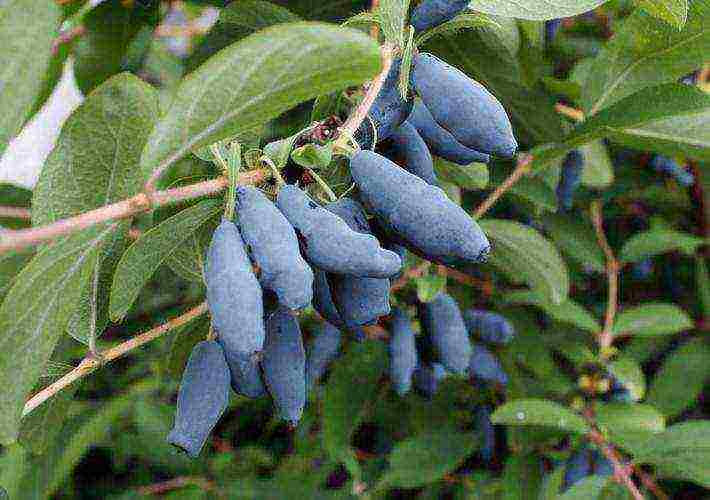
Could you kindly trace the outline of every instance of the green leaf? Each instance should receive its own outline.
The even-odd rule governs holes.
[[[582,176],[582,184],[589,187],[597,189],[603,189],[609,187],[614,181],[614,169],[606,147],[602,141],[595,141],[585,145],[580,148],[585,160]]]
[[[391,487],[416,488],[441,479],[445,474],[452,471],[469,456],[478,445],[477,440],[469,433],[464,434],[451,429],[445,428],[431,431],[397,443],[389,457],[389,468],[382,477],[380,485]]]
[[[696,258],[696,280],[698,292],[699,304],[703,313],[706,317],[710,317],[710,274],[707,268],[707,264],[705,260],[701,255]]]
[[[32,257],[34,253],[31,251],[27,251],[23,252],[10,252],[0,255],[0,303],[13,285],[17,275]]]
[[[479,190],[483,189],[488,185],[489,179],[488,165],[475,163],[466,166],[462,166],[449,162],[438,157],[434,157],[434,165],[436,174],[442,181],[451,183],[468,190]]]
[[[547,20],[565,17],[569,17],[586,12],[591,11],[608,0],[558,0],[554,2],[542,2],[538,0],[518,0],[514,2],[499,0],[477,0],[472,7],[474,10],[505,17],[512,17],[521,19],[536,20]]]
[[[335,22],[343,21],[349,17],[355,12],[361,12],[370,8],[370,3],[365,0],[273,0],[273,3],[286,6],[294,12],[306,19]]]
[[[10,140],[19,133],[42,90],[43,81],[52,57],[52,45],[61,21],[62,13],[61,8],[55,2],[28,0],[6,0],[0,4],[0,66],[2,70],[0,78],[0,156],[2,156]]]
[[[0,443],[8,443],[16,440],[21,412],[28,394],[38,379],[60,336],[65,329],[83,289],[87,285],[101,245],[115,231],[115,224],[95,227],[72,236],[61,239],[41,250],[23,270],[19,275],[0,308],[0,380],[12,380],[0,394]]]
[[[710,107],[710,96],[695,87],[674,83],[653,87],[645,88],[592,116],[576,128],[565,140],[565,147],[575,147],[603,137],[609,137],[613,140],[626,143],[629,137],[637,147],[655,150],[662,144],[675,144],[678,148],[682,144],[684,154],[701,158],[710,157],[710,134],[704,126]],[[648,140],[643,140],[645,131],[656,128],[661,133],[648,135]],[[555,155],[559,150],[551,150]]]
[[[419,46],[427,42],[430,38],[446,34],[454,34],[465,30],[476,29],[486,26],[495,28],[501,26],[495,20],[489,16],[476,12],[467,12],[465,11],[449,21],[438,25],[420,34],[416,40],[416,45]]]
[[[301,102],[325,93],[361,83],[375,75],[381,66],[379,50],[375,42],[363,33],[327,25],[308,23],[295,23],[266,28],[217,53],[183,81],[177,90],[169,111],[157,125],[143,153],[142,167],[151,171],[164,169],[193,149],[209,144],[242,130],[255,128]]]
[[[562,487],[565,473],[565,466],[557,466],[551,473],[546,475],[543,479],[543,482],[538,500],[558,500],[560,491]]]
[[[210,327],[210,319],[208,315],[204,315],[184,325],[175,331],[171,332],[170,348],[168,353],[160,361],[160,365],[161,373],[176,380],[180,380],[190,354],[194,346],[199,342],[205,339]]]
[[[620,260],[625,263],[637,262],[653,256],[675,251],[679,251],[692,256],[704,242],[702,238],[686,233],[672,230],[657,228],[656,228],[636,234],[626,241],[620,252]]]
[[[710,364],[710,347],[701,337],[686,343],[668,355],[660,369],[656,374],[650,386],[646,402],[654,406],[670,418],[677,416],[687,408],[693,405],[704,388],[708,378],[708,368]]]
[[[278,24],[299,21],[300,18],[285,8],[268,1],[256,0],[242,0],[230,3],[226,7],[220,10],[218,21],[202,39],[189,57],[187,64],[188,70],[192,71],[220,50],[262,29]]]
[[[542,485],[542,473],[539,457],[531,453],[524,454],[520,453],[516,454],[511,454],[506,461],[505,467],[502,478],[502,484],[503,490],[500,498],[503,500],[526,500],[531,498],[535,498],[540,494]]]
[[[515,264],[515,271],[525,279],[535,291],[539,292],[545,299],[553,304],[560,304],[566,300],[569,292],[569,278],[567,268],[557,249],[536,230],[513,221],[488,219],[480,221],[480,225],[493,244],[491,262],[494,266],[504,263],[496,261],[496,253],[503,250],[506,254],[505,264]]]
[[[158,98],[155,89],[133,75],[125,73],[111,78],[95,90],[68,119],[54,149],[46,161],[35,189],[33,201],[33,224],[44,225],[128,198],[140,192],[147,178],[139,168],[140,155],[158,115]],[[104,240],[91,277],[91,286],[84,290],[79,304],[68,326],[70,334],[78,340],[86,343],[102,333],[108,322],[108,298],[114,269],[125,247],[129,221],[117,224],[115,234]]]
[[[604,498],[601,495],[606,486],[613,480],[610,476],[604,476],[594,475],[582,479],[573,485],[563,493],[556,498],[559,500],[591,500]]]
[[[530,176],[525,176],[508,190],[510,194],[533,204],[539,209],[548,212],[556,212],[558,208],[558,200],[554,189],[547,184],[544,180],[538,177]],[[492,183],[496,186],[500,186],[509,176],[512,171],[510,170],[505,171],[499,168],[495,168],[491,173]]]
[[[609,364],[607,368],[611,375],[615,377],[629,392],[633,400],[636,401],[643,399],[646,389],[646,383],[644,374],[640,366],[635,360],[630,357],[620,357]]]
[[[328,381],[323,401],[323,437],[325,448],[334,460],[347,460],[352,454],[350,442],[354,432],[362,420],[368,404],[373,402],[379,390],[378,381],[385,369],[386,361],[385,347],[379,342],[366,342],[364,343],[351,344],[349,352],[335,365]]]
[[[441,275],[437,273],[431,273],[415,280],[417,289],[417,297],[420,302],[426,303],[431,301],[441,292],[445,289],[447,280],[445,275]]]
[[[333,149],[331,145],[306,144],[293,150],[291,153],[291,157],[295,163],[303,167],[308,168],[321,169],[329,166],[333,157]]]
[[[2,205],[21,208],[31,208],[32,191],[20,186],[9,183],[0,183],[0,200],[2,200]],[[2,228],[15,229],[22,229],[30,226],[30,222],[22,218],[8,217],[0,217],[0,231]]]
[[[666,303],[649,303],[639,306],[627,308],[617,315],[613,330],[615,336],[629,335],[644,336],[650,336],[671,335],[692,328],[694,324],[687,313],[674,304]]]
[[[73,51],[74,59],[73,66],[77,84],[83,93],[87,94],[111,77],[124,69],[123,64],[131,41],[141,28],[141,21],[145,20],[148,9],[143,8],[140,3],[134,5],[125,3],[120,0],[108,0],[93,8],[84,18],[85,33],[77,40]]]
[[[190,237],[209,219],[219,213],[222,208],[222,200],[210,199],[201,202],[182,211],[146,232],[128,248],[121,258],[117,266],[111,290],[109,310],[110,317],[116,321],[122,319],[127,313],[137,298],[140,292],[157,269],[162,264]]]
[[[606,267],[604,255],[598,244],[592,225],[584,219],[563,214],[547,215],[543,218],[546,229],[552,239],[565,255],[582,265],[586,266],[599,273],[605,272]]]
[[[664,21],[670,24],[679,30],[682,30],[687,20],[689,7],[688,0],[639,0],[639,4],[642,8],[655,17]]]
[[[529,426],[530,425],[550,427],[581,434],[588,432],[589,428],[584,419],[564,406],[549,400],[537,399],[519,399],[506,403],[498,408],[491,417],[492,422],[497,424]]]
[[[664,432],[648,440],[645,445],[635,450],[635,462],[640,463],[647,463],[655,465],[659,474],[664,477],[674,477],[692,481],[706,488],[710,488],[710,470],[707,466],[710,461],[710,441],[708,437],[710,433],[710,420],[696,420],[677,424],[669,428]]]
[[[596,58],[583,89],[582,103],[585,111],[591,115],[644,88],[675,81],[700,67],[707,59],[707,55],[710,50],[710,0],[695,0],[690,9],[687,23],[681,32],[640,9],[634,12],[625,22]]]
[[[656,409],[650,405],[621,403],[605,403],[599,402],[595,408],[595,419],[600,428],[609,430],[611,432],[622,433],[626,434],[631,433],[659,433],[665,431],[665,417]]]
[[[506,303],[515,304],[523,304],[536,306],[542,309],[555,320],[560,322],[569,323],[579,328],[593,333],[597,333],[601,331],[601,326],[595,318],[589,311],[573,300],[569,298],[560,304],[552,304],[546,301],[533,291],[520,290],[506,293],[503,298]]]

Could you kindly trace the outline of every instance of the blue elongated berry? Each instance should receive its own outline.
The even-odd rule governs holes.
[[[584,167],[584,156],[580,150],[572,150],[566,157],[562,166],[560,179],[556,191],[559,205],[561,210],[571,210],[574,199],[574,195],[580,184]]]
[[[243,396],[251,398],[258,398],[266,395],[266,390],[256,356],[252,354],[225,349],[225,355],[231,374],[231,385],[234,392]],[[218,337],[218,342],[221,342]]]
[[[692,186],[695,182],[695,176],[682,167],[678,162],[671,158],[661,155],[656,155],[651,159],[650,164],[656,171],[672,177],[680,184],[687,187]]]
[[[414,27],[416,31],[424,31],[430,29],[454,18],[468,6],[470,0],[423,0],[413,11],[410,20],[410,24]]]
[[[552,43],[560,29],[562,25],[562,19],[553,19],[545,22],[544,32],[545,34],[545,43],[548,45]]]
[[[411,320],[405,311],[398,309],[393,309],[392,314],[391,330],[392,332],[389,342],[389,358],[390,362],[389,371],[390,378],[397,394],[404,395],[410,391],[412,384],[412,378],[418,362],[416,346],[415,335],[411,325]]]
[[[329,283],[326,273],[316,268],[314,271],[314,288],[313,307],[320,315],[323,318],[334,325],[340,327],[345,325],[333,301]]]
[[[388,233],[396,237],[398,243],[426,259],[446,265],[460,266],[484,262],[491,248],[485,235],[476,222],[459,206],[452,202],[440,188],[428,184],[418,177],[405,171],[389,160],[372,151],[360,151],[351,158],[351,174],[360,192],[360,198],[377,216]]]
[[[397,255],[387,250],[382,249],[374,236],[353,231],[341,218],[317,204],[301,190],[291,185],[286,185],[278,192],[277,205],[295,229],[304,242],[304,252],[308,261],[322,270],[329,272],[364,277],[386,278],[397,274],[401,268],[401,261]]]
[[[310,390],[320,379],[330,363],[336,358],[340,351],[341,339],[341,331],[326,321],[319,325],[310,342],[307,349],[307,353],[305,370],[306,382],[306,389]]]
[[[371,149],[375,135],[378,143],[388,138],[396,128],[406,120],[412,109],[412,100],[404,101],[398,88],[402,59],[397,57],[393,62],[381,89],[371,107],[367,118],[355,133],[355,138],[363,149]]]
[[[292,424],[297,423],[301,418],[305,404],[306,397],[305,378],[305,353],[300,328],[297,320],[287,308],[280,307],[267,317],[267,334],[261,363],[264,376],[269,392],[273,398],[280,417]]]
[[[597,450],[594,450],[592,457],[593,474],[601,476],[612,476],[614,473],[614,469],[612,463],[604,456]]]
[[[435,354],[441,363],[447,370],[457,374],[464,374],[467,370],[472,353],[471,344],[461,312],[454,299],[446,293],[440,293],[430,302],[423,305],[421,321],[423,329],[429,336]]]
[[[514,329],[508,320],[499,314],[489,311],[473,309],[469,309],[464,312],[464,319],[468,330],[470,334],[476,334],[484,342],[496,344],[506,344],[513,340],[515,333]]]
[[[638,262],[634,263],[632,270],[632,275],[635,280],[648,280],[653,272],[653,262],[649,257]]]
[[[184,371],[178,395],[174,426],[167,438],[168,442],[178,447],[194,458],[198,456],[212,430],[221,417],[227,406],[229,398],[230,372],[221,347],[216,341],[203,341],[194,346]]]
[[[503,385],[507,385],[508,381],[507,375],[500,364],[498,360],[483,344],[473,343],[472,353],[470,357],[469,370],[472,375],[485,381],[497,383]]]
[[[488,462],[492,460],[495,450],[495,430],[491,420],[491,411],[490,407],[484,405],[477,408],[475,416],[478,430],[481,432],[482,438],[480,453],[484,461]]]
[[[257,189],[251,186],[240,186],[236,193],[238,222],[241,235],[250,250],[251,257],[260,269],[259,283],[266,289],[273,291],[282,305],[295,310],[304,308],[310,304],[312,297],[313,272],[301,256],[297,237],[293,228],[276,206]]]
[[[518,148],[509,118],[500,102],[482,85],[459,70],[430,54],[420,53],[413,58],[412,83],[414,89],[439,125],[451,133],[456,140],[465,146],[481,152],[506,158],[513,158]]]
[[[415,370],[413,374],[413,384],[417,390],[427,397],[432,398],[436,393],[439,382],[448,376],[448,373],[443,365],[436,363],[430,364],[420,364]]]
[[[562,485],[563,491],[569,488],[578,482],[592,474],[592,458],[590,450],[584,448],[573,453],[567,461]]]
[[[437,181],[432,156],[426,144],[414,126],[407,121],[394,130],[389,139],[389,143],[382,149],[382,153],[387,157],[409,172],[421,178],[431,185],[437,185]]]
[[[205,274],[207,300],[212,317],[212,322],[218,333],[220,341],[227,351],[250,354],[260,351],[264,343],[265,333],[263,318],[263,296],[261,287],[252,270],[252,265],[249,259],[241,236],[235,224],[224,219],[214,232],[208,251]]]
[[[353,329],[357,327],[374,323],[381,316],[389,314],[390,308],[389,296],[390,282],[387,278],[379,278],[359,277],[330,273],[328,278],[332,299],[346,327]],[[357,202],[349,198],[344,198],[338,201],[328,204],[325,208],[340,217],[352,230],[362,234],[372,234],[371,230],[364,211]]]
[[[486,154],[467,147],[462,144],[448,131],[436,122],[434,118],[424,104],[420,101],[416,100],[413,107],[413,110],[407,121],[414,126],[431,152],[433,154],[451,162],[461,165],[468,165],[472,163],[489,163],[491,157]]]

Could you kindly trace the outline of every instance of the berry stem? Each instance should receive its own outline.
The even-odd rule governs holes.
[[[604,327],[598,338],[602,355],[605,356],[612,344],[614,339],[613,332],[613,327],[618,305],[618,296],[619,264],[609,243],[604,232],[602,206],[600,200],[593,201],[590,208],[592,221],[596,234],[599,245],[603,251],[606,259],[606,269],[608,284],[608,296]]]
[[[169,332],[190,322],[207,312],[207,303],[203,302],[180,316],[172,319],[165,323],[115,346],[103,352],[100,358],[90,355],[86,357],[71,371],[30,398],[24,406],[22,417],[26,416],[50,398],[65,388],[97,370],[105,363],[115,360]]]

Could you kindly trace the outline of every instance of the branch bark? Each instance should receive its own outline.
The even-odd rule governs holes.
[[[30,398],[24,406],[22,417],[26,416],[54,395],[75,382],[99,369],[103,365],[127,354],[133,350],[146,344],[181,326],[186,324],[206,313],[208,309],[205,301],[180,316],[172,319],[165,323],[113,347],[102,353],[100,359],[90,355],[83,359],[80,364],[71,371]]]
[[[519,155],[516,167],[512,174],[486,198],[482,204],[475,211],[474,216],[476,219],[480,218],[510,189],[526,174],[529,172],[533,157],[532,155]]]
[[[79,215],[57,221],[51,224],[39,227],[3,232],[0,236],[0,255],[9,251],[38,245],[52,240],[58,237],[76,232],[104,222],[128,218],[161,206],[179,203],[188,200],[218,193],[227,188],[228,182],[224,176],[211,180],[183,187],[154,192],[150,196],[145,193],[140,193],[128,199],[89,211]],[[239,179],[240,184],[257,184],[264,181],[269,175],[266,170],[254,170],[240,174]]]
[[[0,206],[0,217],[7,218],[11,218],[25,220],[31,220],[31,210],[27,208],[20,207],[6,206]]]
[[[607,353],[613,342],[613,327],[618,306],[619,264],[609,243],[604,232],[602,206],[600,200],[593,201],[590,208],[592,221],[594,226],[598,242],[606,258],[606,269],[608,284],[608,297],[603,330],[599,336],[599,340],[602,356]]]

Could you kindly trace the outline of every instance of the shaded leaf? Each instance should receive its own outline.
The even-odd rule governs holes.
[[[696,251],[698,247],[705,243],[703,239],[690,234],[667,229],[656,228],[636,234],[626,241],[620,252],[620,260],[626,263],[633,262],[637,262],[653,256],[674,251],[680,251],[688,255],[693,255]]]
[[[636,401],[643,399],[646,391],[646,383],[644,374],[640,366],[635,360],[630,357],[619,357],[609,364],[607,368],[612,376],[622,385],[628,390],[633,400]]]
[[[688,13],[688,0],[639,0],[639,5],[648,12],[659,19],[663,20],[681,31],[687,19]]]
[[[578,217],[561,214],[553,214],[544,216],[545,228],[555,243],[566,255],[580,264],[600,273],[604,273],[606,267],[604,254],[599,246],[591,223]]]
[[[553,304],[546,301],[537,294],[531,291],[523,291],[510,292],[504,295],[504,300],[508,303],[533,305],[541,308],[549,315],[556,320],[562,322],[574,325],[581,329],[594,333],[601,331],[601,326],[592,314],[586,309],[570,298],[559,304]]]
[[[68,322],[84,287],[88,285],[88,281],[102,243],[115,231],[115,225],[95,227],[72,236],[61,239],[40,251],[17,277],[15,284],[7,295],[0,309],[0,379],[13,381],[0,393],[0,442],[4,444],[13,441],[17,435],[20,415],[29,392],[35,384]]]
[[[182,211],[146,232],[125,251],[117,266],[111,289],[109,311],[111,319],[120,320],[125,316],[138,297],[140,292],[157,269],[162,264],[209,219],[219,213],[222,208],[222,200],[210,199],[201,201],[197,204]]]
[[[687,343],[670,353],[655,376],[650,386],[646,402],[657,408],[668,417],[675,417],[689,407],[694,404],[708,380],[708,367],[710,367],[710,348],[703,339],[699,338]]]
[[[554,304],[560,304],[566,300],[569,290],[569,278],[566,266],[557,249],[536,230],[513,221],[488,219],[480,221],[480,225],[493,244],[491,263],[498,268],[501,263],[496,261],[496,252],[504,248],[513,260],[506,259],[506,264],[514,263],[515,269],[530,285],[535,290],[539,292],[545,299]]]
[[[687,313],[674,304],[666,303],[650,303],[639,306],[624,309],[616,318],[612,332],[617,336],[626,335],[648,336],[671,335],[693,327],[693,323]]]
[[[470,434],[464,434],[451,429],[431,430],[433,431],[404,440],[396,445],[389,457],[389,468],[382,477],[381,484],[393,487],[415,488],[435,481],[452,471],[478,446],[477,440]]]
[[[451,183],[468,190],[478,190],[483,189],[488,185],[489,179],[489,173],[487,165],[474,163],[466,166],[461,166],[437,157],[434,157],[434,164],[436,175],[443,181]]]
[[[473,6],[475,10],[505,17],[513,17],[522,19],[537,20],[545,20],[565,17],[569,17],[592,10],[608,0],[558,0],[554,2],[542,2],[538,0],[518,0],[514,2],[497,0],[477,0]]]
[[[573,485],[563,493],[556,498],[559,500],[585,500],[602,499],[601,495],[606,486],[612,481],[612,477],[608,476],[593,475],[582,479]]]

